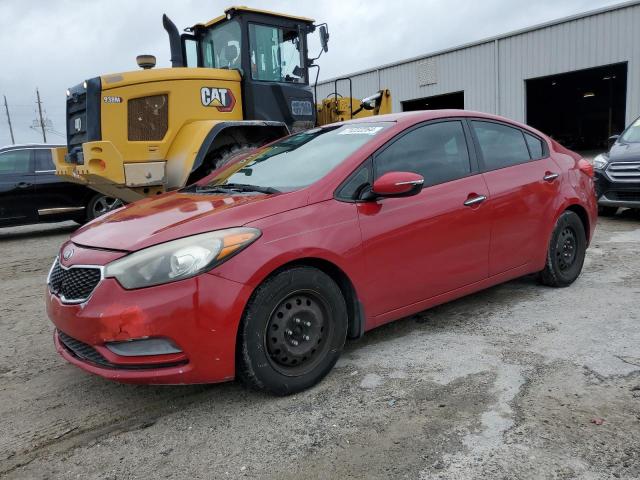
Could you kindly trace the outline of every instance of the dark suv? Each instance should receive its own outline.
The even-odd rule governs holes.
[[[55,175],[55,168],[50,149],[59,145],[29,144],[0,148],[0,226],[11,226],[43,222],[53,222],[67,220],[73,220],[79,223],[84,223],[121,205],[120,201],[100,194],[82,185],[66,182]]]
[[[619,207],[640,209],[640,117],[621,134],[610,138],[615,141],[609,151],[597,156],[594,160],[596,191],[598,197],[599,213],[606,216],[615,214]]]

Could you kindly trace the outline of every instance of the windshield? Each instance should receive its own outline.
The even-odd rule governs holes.
[[[638,118],[622,135],[620,139],[622,142],[631,143],[640,143],[640,118]]]
[[[214,68],[241,69],[241,31],[240,24],[236,21],[232,20],[207,29],[201,39],[202,58],[204,67]]]
[[[377,122],[318,128],[292,135],[258,151],[239,162],[230,165],[221,171],[205,184],[199,184],[200,188],[219,187],[226,185],[247,185],[281,191],[291,191],[306,187],[319,180],[359,148],[371,140],[382,131],[390,126],[390,122]]]

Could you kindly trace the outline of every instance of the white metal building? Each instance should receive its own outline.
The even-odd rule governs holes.
[[[604,145],[608,136],[621,131],[624,126],[640,115],[640,1],[631,1],[453,48],[351,74],[354,98],[363,98],[383,88],[389,88],[392,94],[394,111],[440,108],[461,108],[498,114],[532,125],[562,141],[569,147],[583,149],[598,148]],[[334,93],[334,78],[318,83],[318,98],[324,98]],[[349,81],[341,80],[337,86],[338,93],[346,96],[349,92]]]

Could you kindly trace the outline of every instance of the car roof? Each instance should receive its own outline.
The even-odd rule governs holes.
[[[494,120],[510,124],[536,133],[540,135],[545,135],[532,127],[507,118],[482,112],[468,110],[454,109],[443,109],[441,110],[426,110],[388,114],[359,118],[342,122],[343,124],[362,123],[393,122],[404,128],[416,123],[443,118],[461,117],[472,118],[480,118],[490,120]]]
[[[0,148],[0,153],[8,151],[17,150],[27,149],[46,148],[55,148],[64,147],[64,144],[55,144],[33,143],[27,144],[18,144],[5,146]]]

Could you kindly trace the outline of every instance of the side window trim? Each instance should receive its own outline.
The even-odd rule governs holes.
[[[373,174],[372,178],[375,180],[377,174],[375,166],[375,159],[388,148],[401,138],[419,128],[430,125],[441,123],[459,121],[462,125],[469,157],[470,169],[470,173],[462,178],[466,178],[480,173],[479,167],[473,146],[470,142],[469,133],[467,130],[465,121],[468,117],[445,117],[421,122],[414,125],[393,137],[380,147],[371,155]]]
[[[473,140],[473,144],[477,155],[479,166],[479,172],[482,173],[499,170],[503,168],[510,168],[506,166],[496,169],[488,169],[485,162],[476,132],[472,124],[473,121],[492,123],[517,130],[521,133],[530,158],[528,161],[522,163],[527,163],[548,158],[550,154],[547,143],[537,135],[512,124],[488,118],[476,117],[468,117],[466,118]],[[543,150],[543,156],[539,158],[533,158],[530,148],[526,140],[525,133],[528,133],[537,139],[541,141]]]
[[[525,142],[529,151],[530,156],[533,161],[549,158],[549,151],[547,143],[541,138],[532,132],[524,130],[522,130],[523,134],[525,137]],[[542,149],[542,157],[534,157],[532,153],[530,148],[529,143],[526,138],[526,135],[529,135],[539,141],[540,141]]]
[[[369,170],[370,178],[374,178],[373,175],[373,155],[371,155],[361,163],[347,176],[343,182],[341,182],[334,192],[334,199],[338,201],[349,203],[356,203],[361,201],[357,198],[351,198],[341,195],[342,191],[355,175],[357,175],[362,168],[366,168]]]

